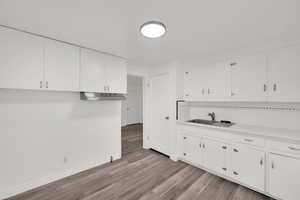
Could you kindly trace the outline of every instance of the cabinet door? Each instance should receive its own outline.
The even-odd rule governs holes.
[[[207,83],[206,93],[206,100],[209,101],[226,101],[229,99],[230,95],[230,69],[227,64],[227,62],[219,62],[208,67],[206,77],[208,77],[208,79],[206,79]]]
[[[300,101],[300,95],[299,91],[300,85],[300,81],[299,77],[300,71],[300,45],[298,46],[291,46],[280,49],[272,53],[269,59],[269,74],[270,84],[269,101],[286,102],[296,102]]]
[[[184,76],[184,99],[188,101],[205,101],[206,99],[207,88],[208,88],[206,79],[209,78],[206,76],[207,72],[207,68],[206,68],[202,66],[190,66],[185,69]]]
[[[270,166],[269,175],[269,190],[270,194],[281,199],[288,200],[298,200],[300,196],[300,192],[299,188],[300,184],[300,160],[298,159],[293,158],[274,154],[270,154],[270,158],[269,156],[270,161],[269,166]]]
[[[259,190],[264,191],[265,184],[264,179],[265,181],[265,152],[250,148],[251,147],[241,146],[232,147],[230,157],[231,157],[230,176],[231,177],[236,180],[249,186],[255,188]]]
[[[260,55],[258,56],[254,56],[241,58],[233,61],[229,63],[231,71],[231,101],[267,101],[267,60],[266,56]]]
[[[223,143],[216,141],[208,139],[204,139],[203,142],[203,165],[207,168],[221,174],[226,174],[227,168],[226,163],[226,159],[227,145]]]
[[[196,164],[202,164],[202,146],[201,139],[197,137],[187,136],[189,135],[183,135],[182,138],[182,155],[185,160],[186,158],[186,160]]]
[[[60,42],[49,40],[45,40],[45,82],[44,87],[50,90],[73,91],[79,91],[79,48],[74,46],[68,45]]]
[[[40,89],[40,84],[43,79],[43,41],[41,38],[37,37],[21,32],[0,27],[0,87],[3,88],[30,89]]]
[[[126,61],[123,59],[117,57],[111,56],[107,56],[107,63],[106,67],[107,79],[107,84],[109,88],[109,92],[112,93],[127,93],[127,72]]]
[[[90,92],[106,92],[105,88],[106,86],[106,58],[104,54],[98,53],[98,52],[86,49],[81,49],[81,63],[80,84],[80,89],[81,91]]]

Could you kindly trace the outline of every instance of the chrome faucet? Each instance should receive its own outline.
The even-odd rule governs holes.
[[[209,113],[208,116],[210,116],[212,121],[215,121],[216,117],[215,113],[213,112],[211,113]]]

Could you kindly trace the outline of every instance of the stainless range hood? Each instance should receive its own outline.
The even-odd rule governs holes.
[[[90,101],[100,101],[117,100],[124,100],[126,99],[124,94],[116,93],[102,93],[86,92],[80,92],[80,98],[81,100]]]

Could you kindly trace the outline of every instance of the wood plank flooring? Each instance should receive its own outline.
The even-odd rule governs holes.
[[[213,175],[205,171],[182,162],[175,162],[164,156],[151,150],[144,150],[140,148],[137,150],[136,139],[122,141],[132,141],[131,145],[127,144],[126,151],[122,159],[88,170],[66,178],[35,189],[8,199],[11,200],[270,200],[272,199],[246,188]],[[137,133],[128,133],[130,137]],[[141,129],[139,126],[131,129]],[[130,132],[130,130],[125,131]]]

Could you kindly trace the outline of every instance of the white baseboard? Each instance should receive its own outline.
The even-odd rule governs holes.
[[[28,191],[41,186],[58,180],[78,173],[98,166],[106,163],[110,162],[110,160],[105,159],[98,161],[89,163],[84,165],[84,166],[66,169],[65,171],[55,174],[45,176],[38,179],[32,180],[16,186],[4,189],[6,188],[1,188],[0,191],[0,199],[8,198],[9,197]],[[118,156],[114,156],[114,160],[120,159],[121,157],[119,154]]]
[[[170,159],[176,162],[178,161],[178,157],[176,155],[172,154],[171,156],[170,154]]]

